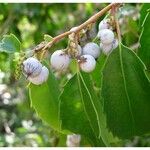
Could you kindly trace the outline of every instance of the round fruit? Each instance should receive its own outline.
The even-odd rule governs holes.
[[[99,24],[99,30],[108,29],[110,28],[110,26],[108,22],[108,19],[106,19],[102,20]]]
[[[97,36],[98,36],[103,44],[109,44],[113,42],[114,38],[114,33],[109,29],[104,29],[99,31]]]
[[[37,76],[32,78],[33,77],[29,77],[28,80],[34,84],[37,85],[39,85],[47,81],[49,74],[49,70],[44,66],[43,65],[41,73]]]
[[[42,70],[42,65],[36,58],[32,57],[31,57],[27,59],[23,62],[23,72],[25,76],[30,77],[34,77],[38,75],[39,75]]]
[[[112,43],[110,44],[106,44],[100,43],[100,47],[102,51],[105,55],[107,55],[112,51],[113,47]]]
[[[96,43],[90,42],[91,43],[87,43],[83,48],[83,55],[87,55],[86,54],[93,56],[94,58],[98,58],[100,54],[100,48]]]
[[[62,71],[68,68],[70,61],[69,55],[67,55],[64,51],[60,50],[58,50],[54,52],[51,56],[51,57],[50,61],[53,68],[58,71]]]
[[[93,56],[89,55],[82,55],[79,61],[79,63],[81,70],[88,73],[88,72],[92,72],[95,68],[96,64],[96,62]]]

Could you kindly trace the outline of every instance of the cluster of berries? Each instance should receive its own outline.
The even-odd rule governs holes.
[[[99,25],[99,30],[97,36],[100,40],[100,45],[95,44],[97,43],[91,42],[87,43],[86,45],[81,48],[81,46],[79,45],[77,46],[78,52],[77,58],[81,70],[88,73],[93,71],[95,69],[96,63],[96,59],[100,56],[101,52],[101,51],[105,54],[107,55],[114,49],[118,46],[118,41],[115,37],[114,32],[113,34],[112,28],[109,22],[109,19],[105,19],[101,21]],[[58,71],[62,71],[67,69],[69,65],[71,58],[71,57],[66,51],[60,50],[58,50],[54,52],[51,57],[51,64],[54,69]]]
[[[73,42],[72,45],[75,50],[71,51],[71,53],[70,53],[65,50],[58,50],[54,52],[51,56],[50,61],[52,68],[57,71],[65,71],[69,66],[72,56],[71,54],[73,54],[73,56],[75,51],[77,54],[75,53],[75,56],[78,61],[79,65],[81,70],[88,73],[93,71],[95,69],[96,63],[96,59],[100,56],[101,52],[101,51],[105,54],[107,55],[114,49],[118,46],[118,40],[116,39],[111,26],[108,19],[105,19],[101,21],[99,25],[99,30],[97,36],[100,40],[100,45],[97,44],[93,42],[90,42],[86,44],[81,48],[81,47],[75,40],[75,46]],[[49,74],[49,70],[39,62],[36,58],[32,57],[30,57],[23,62],[23,71],[28,80],[34,84],[38,85],[41,84],[47,80]],[[73,36],[71,40],[74,40],[75,37]]]
[[[113,49],[117,48],[118,44],[118,40],[119,39],[115,38],[114,32],[113,34],[113,29],[112,27],[109,19],[106,19],[102,20],[99,24],[99,31],[97,35],[97,36],[100,40],[101,41],[100,45],[100,49],[102,50],[104,54],[108,55]]]

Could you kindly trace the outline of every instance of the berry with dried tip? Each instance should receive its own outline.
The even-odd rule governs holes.
[[[43,65],[41,73],[37,76],[35,77],[29,77],[28,80],[34,84],[37,85],[39,85],[47,81],[49,74],[49,70],[44,66]]]
[[[98,58],[100,54],[100,48],[96,43],[90,42],[91,43],[87,43],[83,48],[83,55],[87,55],[86,54],[93,56],[94,58]]]
[[[67,69],[69,65],[70,61],[69,55],[65,53],[65,52],[61,50],[59,50],[55,51],[51,56],[51,60],[50,58],[51,65],[55,70],[59,71],[63,71]]]
[[[101,42],[104,44],[109,44],[113,42],[114,38],[114,33],[109,29],[102,29],[104,30],[100,30],[98,33],[97,37],[100,38]]]
[[[23,62],[23,72],[26,77],[35,77],[40,74],[40,73],[42,70],[42,65],[36,58],[32,57],[29,58],[24,61]]]
[[[110,24],[108,23],[108,19],[106,19],[102,20],[99,24],[99,31],[105,29],[110,29]]]
[[[96,62],[93,56],[89,55],[82,55],[79,61],[79,65],[82,71],[87,72],[87,73],[91,72],[95,69],[96,63]]]

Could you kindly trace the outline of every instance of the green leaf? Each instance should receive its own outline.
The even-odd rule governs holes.
[[[85,73],[82,73],[78,72],[65,86],[64,90],[61,96],[60,97],[61,101],[60,106],[60,118],[62,121],[62,129],[65,129],[75,133],[81,134],[83,135],[92,141],[93,141],[95,146],[103,146],[104,144],[107,146],[111,146],[111,144],[117,141],[118,143],[118,139],[114,138],[112,134],[107,130],[106,125],[106,120],[105,116],[103,112],[101,100],[98,98],[93,88],[93,83],[89,74]]]
[[[95,69],[91,74],[93,81],[95,86],[99,88],[101,87],[101,73],[107,57],[106,55],[102,53],[96,63],[96,68]]]
[[[50,42],[53,38],[53,37],[47,34],[44,35],[44,39],[46,42]]]
[[[20,42],[15,35],[11,34],[9,35],[4,35],[4,36],[1,42],[0,43],[0,52],[12,53],[17,52],[21,50],[21,43]]]
[[[121,47],[113,51],[107,60],[103,71],[102,90],[101,94],[103,98],[104,108],[106,115],[107,121],[107,125],[109,129],[114,135],[124,139],[129,138],[136,135],[143,135],[150,132],[150,116],[149,118],[150,110],[150,83],[145,73],[145,68],[143,64],[133,51],[122,45],[119,46]]]
[[[99,128],[99,134],[97,134],[98,139],[99,138],[101,137],[106,146],[111,146],[112,143],[117,142],[118,142],[118,139],[114,138],[112,134],[108,130],[106,126],[106,120],[105,116],[103,112],[102,104],[102,100],[101,97],[98,97],[95,92],[93,87],[93,83],[89,75],[90,74],[85,73],[79,74],[80,75],[80,79],[78,85],[79,83],[82,99],[85,110],[87,113],[89,119],[92,123],[91,126],[92,124],[95,133],[98,133],[97,128]],[[95,112],[96,116],[94,117],[93,113],[94,114]],[[101,78],[100,74],[101,74],[100,72],[99,77]],[[98,127],[95,126],[96,123]],[[94,110],[93,112],[90,110]],[[96,118],[95,120],[93,119]]]
[[[64,90],[60,97],[61,102],[60,105],[60,118],[62,122],[61,127],[64,130],[68,130],[74,133],[79,134],[80,134],[86,137],[91,141],[93,142],[95,146],[104,146],[104,145],[100,138],[99,140],[97,137],[99,134],[99,129],[95,114],[93,108],[91,109],[92,106],[89,101],[90,101],[91,97],[90,97],[88,92],[86,88],[85,90],[85,85],[82,85],[85,83],[83,83],[80,75],[78,74],[76,74],[68,81],[64,88]],[[87,113],[87,108],[84,108],[89,104],[90,104],[88,112]],[[86,104],[82,101],[86,100],[87,102],[86,106],[83,104]],[[92,120],[91,122],[91,118],[87,117],[90,116],[88,115],[93,116]],[[81,86],[83,86],[83,89],[81,89]],[[83,99],[86,97],[88,99]],[[82,92],[84,91],[85,93]]]
[[[144,22],[146,16],[150,8],[150,4],[148,3],[146,3],[142,5],[140,12],[140,28]]]
[[[30,95],[31,105],[36,111],[39,116],[40,116],[42,120],[46,122],[53,128],[57,130],[61,129],[60,128],[60,125],[58,113],[59,109],[59,97],[60,93],[58,84],[52,72],[50,71],[49,77],[46,83],[45,83],[41,85],[35,85],[31,84],[29,90]]]
[[[150,41],[149,43],[150,39],[150,27],[149,29],[150,21],[150,11],[146,11],[149,9],[150,9],[150,5],[148,4],[144,4],[141,11],[141,19],[140,17],[142,24],[140,39],[140,47],[138,51],[138,54],[139,56],[145,64],[148,70],[150,71]]]

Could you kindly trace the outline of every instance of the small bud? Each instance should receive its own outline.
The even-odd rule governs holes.
[[[93,71],[95,69],[96,63],[96,62],[93,56],[89,55],[82,55],[79,61],[79,63],[81,70],[88,73]]]
[[[76,32],[78,28],[79,27],[73,27],[69,30],[72,32]]]
[[[43,65],[41,73],[37,76],[35,77],[29,77],[28,80],[34,84],[37,85],[39,85],[47,81],[49,74],[49,70],[44,66]]]
[[[35,77],[40,74],[40,73],[42,69],[42,65],[36,58],[32,57],[29,58],[24,61],[23,62],[23,72],[26,77]]]
[[[114,38],[114,34],[111,30],[107,29],[104,29],[99,31],[97,36],[98,36],[103,44],[109,44],[113,42]]]
[[[91,43],[87,43],[83,48],[83,54],[86,55],[87,54],[93,56],[94,58],[98,58],[100,54],[100,48],[96,43],[90,42]]]
[[[50,61],[53,68],[58,71],[62,71],[67,69],[69,65],[70,61],[69,55],[65,53],[65,52],[61,50],[58,50],[54,52],[51,56],[51,57]]]

